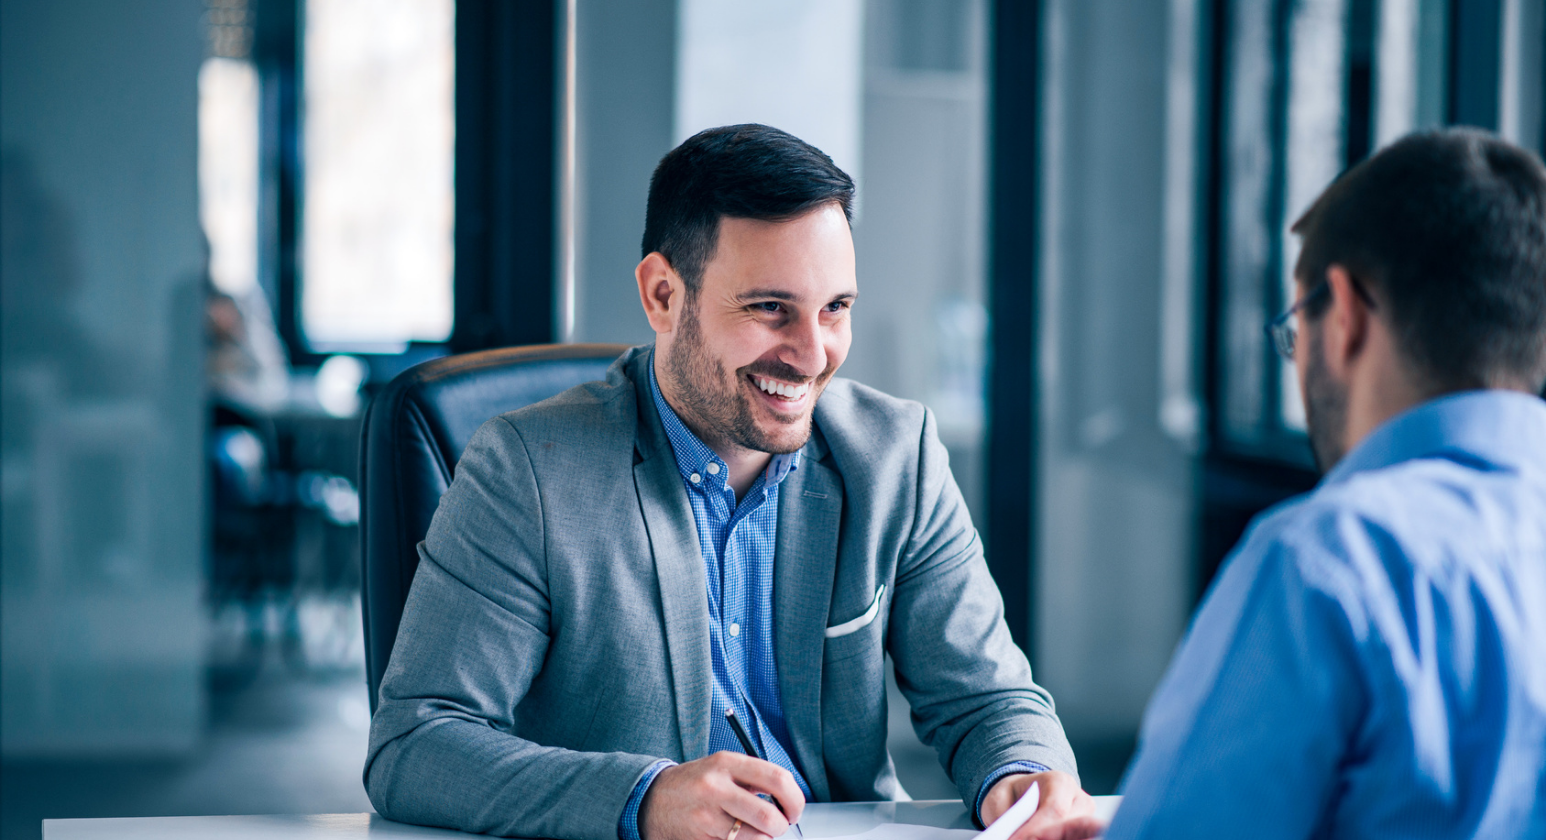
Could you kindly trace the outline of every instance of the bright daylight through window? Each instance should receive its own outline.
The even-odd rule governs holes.
[[[215,56],[204,61],[199,78],[200,183],[202,224],[210,246],[210,277],[217,289],[233,296],[245,294],[256,282],[258,238],[258,193],[259,187],[258,138],[259,84],[256,70],[249,61]]]
[[[304,335],[315,349],[396,351],[410,341],[444,341],[452,328],[454,6],[452,0],[307,0],[304,34],[304,190],[302,312]]]

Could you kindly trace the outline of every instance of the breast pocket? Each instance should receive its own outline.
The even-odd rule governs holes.
[[[886,587],[882,583],[877,589],[873,600],[864,613],[848,621],[825,628],[825,635],[827,639],[834,639],[854,633],[872,623],[878,615]]]
[[[825,629],[825,653],[828,663],[845,660],[871,649],[879,644],[879,630],[884,622],[878,621],[887,587],[883,584],[876,589],[874,597],[865,610],[855,617],[830,626]]]

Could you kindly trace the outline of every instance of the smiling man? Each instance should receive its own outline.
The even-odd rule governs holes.
[[[637,286],[657,342],[626,353],[601,381],[489,421],[471,441],[427,536],[372,728],[364,782],[377,810],[393,819],[508,835],[605,840],[757,840],[783,834],[809,801],[894,799],[903,796],[888,751],[884,658],[889,652],[919,735],[937,754],[975,816],[990,822],[1036,781],[1043,807],[1019,837],[1064,830],[1092,811],[1052,704],[1007,633],[999,595],[927,409],[835,377],[850,347],[850,309],[859,295],[850,228],[853,182],[820,151],[777,129],[744,124],[701,132],[664,157],[652,178]],[[739,748],[727,711],[744,723],[759,759]]]

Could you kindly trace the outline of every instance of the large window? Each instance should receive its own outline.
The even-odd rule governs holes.
[[[1307,466],[1303,409],[1294,368],[1277,357],[1261,325],[1293,300],[1298,241],[1289,228],[1338,174],[1380,146],[1416,129],[1442,124],[1447,116],[1450,4],[1444,0],[1236,0],[1224,4],[1220,155],[1219,276],[1215,444],[1231,452]]]
[[[1546,96],[1546,6],[1527,0],[1218,0],[1213,9],[1215,85],[1209,303],[1209,442],[1204,467],[1199,595],[1253,516],[1276,502],[1310,488],[1318,478],[1305,433],[1303,407],[1294,367],[1276,356],[1262,325],[1294,300],[1293,269],[1300,245],[1289,229],[1326,186],[1346,168],[1411,131],[1451,124],[1479,126],[1529,148],[1542,149]]]
[[[259,160],[258,144],[259,94],[258,75],[252,63],[244,58],[216,55],[205,60],[199,76],[199,174],[201,219],[210,250],[210,278],[217,289],[229,295],[245,295],[257,282],[258,250]]]
[[[304,201],[302,243],[301,313],[304,336],[312,348],[393,351],[412,341],[445,341],[452,329],[452,284],[454,3],[450,0],[306,0],[304,26]]]

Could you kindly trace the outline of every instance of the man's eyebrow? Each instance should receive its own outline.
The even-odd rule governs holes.
[[[779,289],[753,289],[736,294],[736,301],[741,303],[753,301],[768,300],[776,300],[788,302],[794,302],[798,300],[798,296],[790,292]],[[846,291],[833,296],[832,301],[856,299],[857,291]]]
[[[797,300],[797,296],[790,292],[777,289],[752,289],[739,293],[736,297],[737,302],[746,302],[756,300],[766,300],[770,299],[791,302]]]

